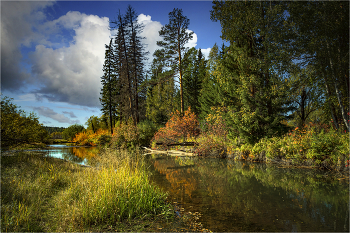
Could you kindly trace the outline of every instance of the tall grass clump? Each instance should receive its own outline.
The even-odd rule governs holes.
[[[51,202],[52,198],[67,187],[72,176],[79,167],[76,165],[68,163],[62,160],[43,157],[39,154],[27,153],[19,153],[21,154],[10,156],[2,156],[1,161],[1,232],[33,232],[52,231],[46,226],[50,221],[49,210],[52,206]]]
[[[172,208],[166,201],[166,194],[156,187],[150,184],[142,156],[136,154],[131,155],[123,151],[109,150],[107,149],[94,159],[95,167],[85,167],[59,159],[23,153],[15,156],[3,156],[1,160],[1,232],[18,232],[89,231],[131,231],[144,229],[142,224],[154,218],[169,218],[173,216]],[[131,224],[136,221],[138,225]]]
[[[170,209],[167,203],[165,202],[166,196],[160,189],[156,188],[149,183],[148,176],[142,161],[139,157],[132,158],[124,152],[115,153],[115,150],[107,150],[95,161],[100,165],[95,169],[84,170],[75,182],[71,182],[68,189],[62,193],[58,200],[57,207],[68,225],[73,221],[75,225],[74,228],[78,228],[82,226],[88,227],[93,225],[106,224],[110,225],[116,222],[126,220],[124,219],[142,218],[153,215],[162,214],[169,214]],[[65,229],[56,229],[59,230],[67,230]],[[60,207],[65,206],[65,208]]]

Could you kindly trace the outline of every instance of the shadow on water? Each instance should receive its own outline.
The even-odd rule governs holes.
[[[274,165],[255,163],[247,163],[229,160],[176,157],[163,156],[161,160],[150,156],[147,161],[152,172],[151,181],[169,193],[170,199],[187,212],[199,212],[201,216],[199,220],[205,228],[215,231],[337,231],[349,232],[349,180],[337,177],[337,174],[312,169],[280,168]]]

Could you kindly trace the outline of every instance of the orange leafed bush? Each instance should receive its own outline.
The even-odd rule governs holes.
[[[184,112],[184,116],[182,117],[179,111],[175,111],[175,112],[171,114],[171,117],[167,123],[165,127],[161,128],[155,135],[152,140],[154,142],[161,142],[165,144],[170,143],[178,142],[182,140],[186,141],[186,138],[194,137],[199,135],[199,125],[197,117],[194,112],[191,111],[190,107]]]
[[[73,142],[75,142],[80,145],[91,146],[95,146],[103,144],[107,142],[109,137],[110,137],[109,131],[106,129],[100,129],[95,132],[94,134],[92,130],[89,130],[76,134],[74,140],[73,138]]]

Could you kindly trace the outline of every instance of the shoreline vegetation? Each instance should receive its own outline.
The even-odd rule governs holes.
[[[13,156],[1,156],[1,180],[2,184],[1,197],[2,202],[1,215],[1,232],[25,232],[32,231],[36,232],[73,231],[158,231],[162,229],[170,231],[179,231],[176,227],[189,225],[190,218],[180,218],[175,214],[173,205],[167,202],[167,194],[149,182],[148,178],[149,174],[146,170],[140,153],[136,151],[132,154],[128,151],[104,149],[101,155],[95,158],[91,167],[83,166],[55,158],[47,157],[41,152],[21,152]],[[97,166],[99,169],[91,169]]]

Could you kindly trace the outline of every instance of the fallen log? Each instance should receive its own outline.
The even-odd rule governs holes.
[[[195,142],[191,142],[175,143],[170,143],[168,144],[160,142],[157,142],[156,145],[160,145],[173,146],[194,146],[199,144]]]
[[[166,154],[172,156],[195,156],[194,153],[184,152],[183,151],[169,150],[164,151],[154,150],[146,147],[142,147],[145,149],[151,152],[147,153],[148,154]]]

